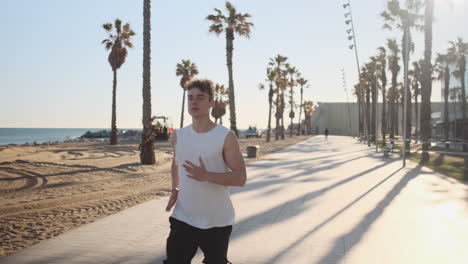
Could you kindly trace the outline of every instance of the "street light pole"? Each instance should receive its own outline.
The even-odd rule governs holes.
[[[409,50],[409,28],[405,26],[404,33],[406,37],[405,36],[405,41],[404,46],[405,44],[404,59],[404,107],[403,114],[404,112],[403,121],[403,151],[402,155],[403,159],[403,167],[407,166],[406,165],[406,154],[407,150],[406,146],[408,134],[407,136],[407,122],[408,100],[408,93],[409,87],[408,76],[408,72]]]
[[[346,95],[347,100],[348,116],[348,120],[350,132],[351,136],[352,134],[354,139],[354,136],[352,130],[350,113],[351,113],[349,105],[349,100],[348,96],[346,80],[345,76],[345,72],[343,68],[342,71],[342,75],[343,85]]]
[[[348,38],[349,40],[353,39],[353,44],[349,46],[350,50],[354,48],[356,60],[358,75],[358,86],[361,93],[361,98],[364,98],[364,90],[362,89],[361,82],[361,77],[358,54],[356,39],[356,37],[353,20],[352,11],[351,7],[350,0],[347,0],[347,3],[342,5],[344,9],[349,8],[349,12],[344,14],[346,19],[349,14],[350,18],[344,22],[348,25],[351,23],[351,29],[346,31],[349,33],[352,32],[352,35],[349,35]],[[363,127],[364,137],[368,143],[369,145],[369,137],[368,132],[370,132],[371,131],[366,131],[367,124],[370,120],[367,120],[367,115],[363,114]]]
[[[375,112],[375,129],[374,133],[375,145],[375,151],[378,152],[378,88],[379,90],[378,83],[378,71],[376,68],[375,75],[375,93],[374,98],[376,99],[375,106],[373,111]]]

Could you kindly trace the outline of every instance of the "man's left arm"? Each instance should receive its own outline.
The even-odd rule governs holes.
[[[198,181],[208,181],[217,184],[228,186],[244,186],[246,182],[246,169],[245,164],[239,145],[237,138],[233,132],[230,132],[225,139],[223,150],[223,157],[227,165],[231,170],[230,172],[218,173],[210,172],[206,170],[202,157],[199,158],[200,166],[198,166],[186,160],[183,166],[187,172],[187,176]]]

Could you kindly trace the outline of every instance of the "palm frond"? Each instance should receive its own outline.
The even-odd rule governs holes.
[[[123,26],[123,32],[129,32],[130,30],[130,25],[131,24],[127,23]]]
[[[212,21],[213,23],[218,24],[222,24],[223,21],[225,17],[221,14],[217,14],[219,15],[208,15],[206,18],[206,20]]]
[[[114,23],[117,33],[119,33],[120,35],[121,31],[121,26],[122,22],[121,20],[117,18]]]
[[[221,24],[212,24],[209,29],[209,32],[212,32],[216,34],[217,35],[221,34],[224,30],[223,25]]]
[[[229,15],[228,18],[229,23],[231,24],[235,18],[237,12],[236,11],[235,7],[228,1],[227,0],[225,5]]]
[[[106,50],[109,50],[113,45],[113,43],[109,41],[110,42],[107,42],[105,46]]]
[[[394,22],[395,20],[388,12],[384,11],[379,14],[384,18],[385,21],[389,21]]]
[[[128,40],[125,40],[124,43],[124,45],[130,48],[133,48],[133,44]]]
[[[382,28],[387,30],[392,31],[393,29],[390,25],[385,23]]]
[[[107,31],[111,31],[112,29],[112,24],[110,23],[106,23],[108,24],[103,24],[103,28]]]
[[[246,23],[242,23],[235,26],[234,31],[240,35],[241,36],[245,36],[246,38],[250,38],[250,26]]]

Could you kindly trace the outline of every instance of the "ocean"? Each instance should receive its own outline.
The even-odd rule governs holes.
[[[94,132],[99,131],[105,128],[98,129],[100,128],[0,128],[0,145],[16,144],[33,143],[33,142],[42,143],[56,141],[63,141],[72,138],[80,137],[81,136],[88,131]],[[109,128],[104,130],[110,130]]]

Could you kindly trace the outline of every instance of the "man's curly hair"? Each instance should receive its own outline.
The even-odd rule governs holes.
[[[198,88],[201,92],[206,93],[207,93],[209,97],[209,101],[212,101],[214,96],[214,86],[212,81],[207,79],[198,79],[194,78],[189,81],[186,86],[187,91],[189,91],[194,88]]]

